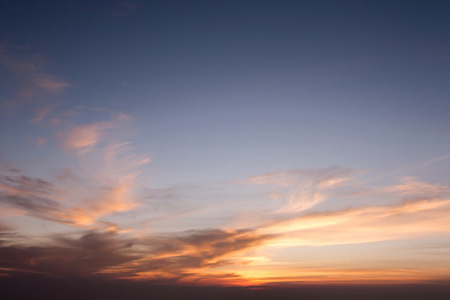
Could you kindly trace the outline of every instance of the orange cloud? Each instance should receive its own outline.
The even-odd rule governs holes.
[[[66,149],[75,151],[79,155],[85,154],[97,150],[101,150],[98,147],[101,142],[107,141],[118,135],[118,133],[126,127],[126,121],[130,119],[126,114],[118,114],[113,116],[113,119],[109,121],[99,122],[92,123],[78,126],[70,130],[66,135],[63,147]],[[120,148],[120,147],[129,143],[111,143],[109,148],[104,148],[106,155],[110,152],[112,147]],[[123,152],[128,150],[122,150]]]
[[[422,199],[421,200],[409,201],[402,204],[389,206],[369,206],[324,213],[317,213],[277,222],[270,226],[261,229],[261,233],[275,234],[280,237],[273,245],[328,245],[361,243],[397,239],[413,238],[427,235],[443,233],[450,233],[450,220],[447,216],[450,211],[450,199]]]
[[[78,206],[73,208],[69,207],[62,210],[56,214],[56,217],[72,222],[75,225],[83,227],[88,227],[98,223],[102,227],[103,227],[103,223],[97,221],[103,217],[114,213],[118,213],[131,210],[137,207],[138,203],[129,195],[131,187],[126,185],[117,186],[109,188],[101,195],[95,198],[84,201]]]
[[[0,177],[0,190],[4,195],[0,201],[7,205],[25,210],[32,216],[64,224],[85,228],[109,230],[110,226],[101,219],[110,215],[136,209],[139,205],[132,192],[138,185],[137,181],[140,171],[140,167],[149,162],[149,158],[144,155],[135,154],[130,142],[124,142],[120,141],[123,132],[127,130],[127,121],[129,117],[123,114],[117,114],[109,121],[92,123],[76,127],[70,131],[63,147],[73,150],[82,157],[76,178],[72,176],[67,180],[55,178],[50,185],[48,180],[28,177],[24,175],[11,175]],[[123,229],[115,229],[119,231]]]
[[[64,147],[67,149],[74,150],[80,154],[84,154],[94,150],[95,147],[104,137],[106,130],[114,128],[114,124],[110,122],[99,122],[101,123],[96,123],[84,125],[75,128],[70,131],[66,140],[64,143]]]
[[[317,284],[321,285],[328,284],[350,284],[354,285],[369,284],[403,284],[424,283],[436,281],[448,280],[448,274],[450,270],[447,268],[413,268],[347,268],[343,267],[329,268],[320,267],[314,268],[307,268],[291,263],[290,265],[270,264],[239,270],[238,272],[241,276],[254,284],[275,285],[279,284],[283,285],[288,284],[292,285]]]

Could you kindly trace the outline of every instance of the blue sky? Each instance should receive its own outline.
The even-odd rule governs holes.
[[[346,281],[399,281],[448,280],[449,264],[440,264],[431,248],[446,256],[449,252],[449,233],[450,123],[450,67],[449,5],[444,1],[225,1],[221,2],[197,1],[45,1],[5,1],[0,10],[0,126],[3,132],[0,141],[0,203],[2,210],[0,228],[8,238],[0,245],[23,253],[34,247],[73,250],[72,262],[62,271],[54,266],[62,263],[30,250],[29,264],[7,258],[0,267],[3,276],[24,272],[86,276],[112,275],[130,279],[176,279],[180,282],[204,282],[208,284],[263,284],[275,282]],[[80,252],[69,247],[89,247],[88,240],[116,249],[110,263],[87,270],[76,267]],[[119,245],[130,245],[132,255],[125,255]],[[93,251],[92,261],[98,261],[98,253]]]

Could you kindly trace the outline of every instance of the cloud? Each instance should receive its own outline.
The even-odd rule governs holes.
[[[38,137],[36,140],[36,145],[40,147],[44,146],[47,143],[47,139],[43,137]]]
[[[36,115],[35,116],[32,120],[32,122],[39,122],[43,121],[46,116],[50,113],[51,109],[51,107],[43,107],[45,108],[41,108],[36,111]]]
[[[42,219],[65,223],[70,222],[69,220],[65,220],[58,218],[58,214],[66,208],[60,203],[61,192],[57,190],[53,184],[47,181],[37,178],[33,178],[20,174],[18,175],[0,175],[0,204],[19,209],[28,215]]]
[[[220,230],[205,230],[203,231],[191,231],[169,236],[156,236],[139,239],[130,239],[112,232],[104,232],[88,231],[77,237],[57,235],[45,244],[29,245],[0,245],[0,268],[9,268],[11,272],[34,272],[60,276],[74,276],[78,277],[91,276],[96,274],[116,278],[127,276],[131,278],[142,278],[151,276],[155,279],[177,278],[178,279],[191,277],[198,279],[196,275],[199,269],[212,268],[231,263],[227,258],[240,252],[244,252],[259,245],[268,240],[271,236],[261,236],[249,230],[232,231]]]
[[[126,121],[130,120],[129,116],[122,113],[114,114],[112,120],[81,125],[73,128],[64,133],[65,139],[64,137],[63,148],[75,151],[77,154],[82,155],[96,150],[100,143],[119,135],[120,131],[126,127]],[[111,151],[111,144],[107,150]]]
[[[47,197],[53,195],[56,191],[55,186],[51,183],[45,180],[39,178],[31,177],[21,174],[15,175],[0,175],[0,189],[9,194],[13,196],[43,196]]]
[[[99,221],[100,217],[115,211],[122,211],[129,208],[120,206],[126,203],[121,200],[116,204],[111,200],[95,200],[85,203],[84,211],[79,207],[66,207],[61,204],[42,201],[38,199],[31,203],[13,200],[24,209],[30,209],[50,218],[87,225],[91,222],[96,222],[92,228],[104,226],[97,231],[86,231],[80,237],[66,236],[55,236],[47,243],[35,243],[29,246],[8,244],[2,244],[0,248],[0,257],[5,257],[0,262],[0,267],[15,270],[7,272],[35,272],[63,276],[106,276],[112,278],[171,280],[175,282],[207,283],[216,282],[244,282],[240,276],[254,278],[259,267],[241,268],[246,264],[261,266],[272,264],[262,257],[263,263],[255,264],[250,252],[269,247],[304,246],[317,246],[362,243],[399,239],[408,239],[439,234],[450,234],[450,222],[448,218],[450,211],[450,200],[445,198],[425,198],[413,199],[394,205],[363,206],[332,211],[311,213],[302,215],[276,212],[275,218],[261,224],[252,229],[219,229],[193,230],[177,233],[129,238],[127,233],[122,233],[114,223]],[[26,191],[31,190],[30,186],[45,195],[56,189],[44,181],[33,178],[22,179],[21,174],[2,179],[11,185]],[[342,275],[347,273],[341,268],[332,270],[328,273],[314,268],[304,277],[311,279],[315,273]],[[123,197],[118,190],[105,191],[108,198],[117,193],[119,198]],[[29,196],[26,192],[17,194],[23,197]],[[278,281],[268,276],[266,281]],[[287,273],[281,280],[290,279]],[[232,267],[235,273],[226,272]]]
[[[207,278],[214,274],[225,279],[226,275],[211,270],[229,265],[242,264],[242,260],[235,260],[236,256],[255,248],[270,240],[270,235],[260,235],[251,230],[226,230],[216,229],[214,230],[204,230],[188,231],[176,234],[152,236],[136,240],[133,248],[142,258],[121,266],[121,269],[107,269],[102,272],[119,278],[164,280],[171,279],[178,282],[195,281]],[[238,276],[234,273],[233,277]]]
[[[68,207],[61,209],[53,215],[60,219],[71,223],[76,226],[86,227],[88,228],[93,226],[93,228],[104,227],[105,222],[99,222],[100,219],[111,214],[132,210],[138,206],[137,202],[133,200],[129,194],[131,186],[125,185],[118,185],[100,190],[96,190],[96,194],[91,195],[91,198],[86,199],[76,206]],[[111,227],[109,223],[107,228]]]
[[[13,231],[13,227],[3,223],[0,223],[0,246],[4,244],[12,238],[16,237],[16,235]]]
[[[423,182],[418,181],[417,178],[408,176],[410,177],[404,177],[400,179],[401,184],[392,186],[382,187],[380,191],[394,194],[402,196],[433,196],[440,195],[446,192],[450,192],[450,187],[438,184],[431,184]]]
[[[426,167],[440,161],[450,158],[450,153],[448,154],[447,154],[438,158],[428,161],[422,164],[421,167]]]
[[[225,257],[260,245],[271,238],[270,235],[260,235],[251,230],[194,230],[174,235],[146,239],[146,243],[150,246],[151,251],[155,256],[151,261],[161,263],[165,262],[168,266],[172,266],[177,270],[186,268],[211,266],[219,264]]]
[[[63,148],[75,151],[77,156],[81,156],[86,164],[86,168],[89,173],[88,177],[91,185],[95,183],[98,187],[86,189],[78,206],[63,212],[60,216],[74,221],[80,225],[91,225],[103,217],[112,214],[131,210],[139,206],[132,192],[138,185],[137,180],[142,166],[150,162],[148,156],[135,153],[131,142],[123,140],[127,134],[130,117],[122,113],[112,115],[112,120],[87,124],[76,127],[69,131],[67,139],[64,141]]]
[[[130,194],[133,178],[119,178],[115,181],[104,187],[95,187],[87,190],[88,195],[84,195],[78,191],[82,189],[83,184],[79,183],[79,190],[72,190],[39,178],[34,178],[21,174],[16,175],[0,175],[0,203],[8,206],[17,208],[22,210],[31,216],[60,223],[87,228],[111,228],[111,224],[100,221],[100,219],[111,214],[118,213],[136,208],[138,205]],[[81,202],[74,201],[80,197],[85,197]]]
[[[12,230],[12,227],[9,226],[5,224],[1,223],[0,224],[0,232],[3,232]]]
[[[53,94],[58,94],[64,91],[69,85],[69,84],[59,79],[55,76],[47,74],[41,73],[36,75],[35,75],[33,79],[36,86],[44,90],[48,93]]]
[[[276,196],[284,201],[283,206],[279,208],[279,212],[289,212],[291,213],[305,211],[328,199],[328,191],[334,189],[347,185],[351,179],[357,172],[353,170],[336,167],[328,167],[330,168],[316,170],[308,169],[302,169],[250,177],[246,182],[259,185],[270,184],[289,190],[286,193],[284,190],[284,198],[282,192],[273,190],[270,194]]]
[[[0,175],[0,203],[23,210],[27,215],[68,225],[84,228],[123,231],[118,225],[101,219],[111,215],[132,210],[140,206],[133,192],[139,186],[138,179],[141,167],[151,160],[145,155],[137,154],[130,141],[125,140],[130,130],[129,116],[122,113],[107,112],[113,116],[104,121],[81,125],[68,130],[62,147],[76,154],[75,158],[80,160],[77,168],[65,168],[65,173],[71,176],[57,175],[53,178],[45,180],[28,176],[18,170],[14,173],[8,171],[12,167],[4,168],[7,175]],[[41,117],[47,114],[43,111]]]
[[[22,56],[9,54],[5,45],[1,45],[0,48],[0,67],[4,68],[11,73],[14,79],[14,83],[10,87],[15,95],[12,99],[8,99],[4,104],[11,106],[15,106],[32,103],[41,102],[45,103],[49,95],[56,95],[62,93],[69,85],[66,81],[54,75],[48,74],[43,71],[45,64],[43,58],[37,55],[31,56]]]
[[[135,4],[129,1],[124,1],[126,2],[122,2],[117,9],[113,12],[112,13],[113,16],[124,17],[130,16],[129,15],[130,13],[138,8],[139,7]]]
[[[401,204],[385,206],[369,206],[340,210],[332,212],[316,213],[275,222],[271,225],[261,229],[261,233],[274,234],[280,238],[273,244],[286,245],[330,245],[360,243],[397,239],[406,239],[445,233],[450,233],[450,221],[448,217],[450,210],[450,200],[446,199],[425,199],[407,201]]]
[[[316,170],[310,169],[301,169],[289,171],[272,173],[248,178],[248,183],[259,184],[273,184],[285,187],[302,185],[306,187],[311,186],[327,187],[328,188],[335,187],[345,183],[350,177],[354,176],[356,172],[354,170],[337,167],[330,167],[323,169]]]
[[[115,128],[114,123],[110,122],[98,122],[100,123],[95,123],[79,126],[71,130],[68,134],[68,136],[64,143],[64,148],[77,151],[80,154],[84,154],[92,151],[99,142],[103,140],[105,135],[106,131]]]
[[[172,280],[176,282],[222,282],[243,281],[246,273],[242,266],[246,265],[255,266],[259,262],[252,256],[262,255],[256,252],[269,247],[338,245],[414,238],[450,233],[448,186],[422,182],[413,177],[403,177],[398,184],[381,187],[360,187],[354,179],[357,171],[337,167],[315,170],[303,169],[251,177],[245,182],[260,185],[267,185],[274,199],[270,201],[273,209],[262,214],[251,212],[257,219],[251,227],[241,225],[233,229],[223,228],[185,231],[177,233],[129,237],[137,233],[122,226],[113,215],[131,211],[141,207],[136,195],[141,167],[149,162],[148,156],[137,154],[131,142],[126,139],[128,116],[121,114],[113,115],[111,119],[73,127],[67,131],[67,137],[61,145],[68,150],[67,155],[76,154],[77,168],[65,168],[52,178],[40,178],[29,176],[9,165],[0,166],[0,203],[5,206],[18,208],[27,215],[89,230],[77,235],[51,236],[47,242],[30,240],[14,243],[14,238],[3,238],[8,230],[0,225],[0,267],[2,272],[35,273],[59,276],[103,276],[115,278]],[[338,202],[334,207],[335,211],[307,211],[319,203],[337,196],[342,197],[342,191],[355,186],[359,188],[367,188],[373,197],[395,197],[403,201],[388,205],[372,205],[344,208]],[[270,261],[263,254],[260,261]]]
[[[100,233],[92,231],[84,234],[78,238],[74,238],[59,236],[55,236],[47,245],[38,245],[28,246],[12,245],[0,247],[0,268],[8,268],[12,271],[21,272],[34,272],[51,275],[64,276],[90,276],[106,268],[118,265],[137,259],[139,257],[129,254],[129,240],[120,238],[113,233]]]

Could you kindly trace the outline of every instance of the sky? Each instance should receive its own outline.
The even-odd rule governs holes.
[[[450,3],[444,1],[32,1],[1,1],[0,13],[0,278],[32,276],[40,278],[92,280],[114,279],[123,281],[198,286],[272,286],[312,284],[373,284],[450,283],[450,18]]]

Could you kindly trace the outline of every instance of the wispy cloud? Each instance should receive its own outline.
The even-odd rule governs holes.
[[[12,196],[39,197],[46,197],[53,198],[53,195],[57,192],[55,186],[51,183],[43,179],[30,177],[22,174],[14,174],[12,175],[0,175],[0,187],[2,191]]]
[[[112,121],[98,122],[77,126],[69,131],[63,145],[63,147],[69,150],[73,150],[80,154],[84,154],[93,151],[98,144],[105,140],[110,132],[111,134],[111,130],[120,128],[121,124],[125,117],[122,115],[117,117]]]
[[[257,176],[253,176],[247,179],[249,182],[255,184],[273,184],[286,187],[296,185],[306,186],[306,187],[315,185],[323,187],[332,187],[345,182],[351,177],[355,175],[355,171],[354,170],[337,167],[328,167],[330,168],[316,170],[312,169],[301,169],[289,171],[279,172]]]
[[[383,192],[391,193],[396,194],[402,196],[433,196],[440,195],[446,192],[450,192],[450,188],[447,186],[439,184],[432,184],[418,181],[416,177],[404,177],[400,179],[401,183],[397,185],[383,187],[379,190]]]
[[[123,113],[113,114],[109,120],[76,126],[68,130],[67,137],[62,144],[62,148],[76,154],[75,158],[80,160],[80,166],[76,169],[69,170],[72,176],[62,178],[58,177],[47,180],[29,177],[21,172],[13,174],[1,175],[0,180],[0,200],[3,204],[23,210],[28,215],[69,225],[90,228],[110,230],[120,230],[118,226],[101,219],[117,213],[125,212],[137,208],[139,204],[133,193],[137,185],[137,180],[141,167],[150,161],[146,155],[137,154],[134,150],[131,142],[124,140],[130,127],[128,122],[130,118]]]
[[[51,184],[46,181],[39,179],[34,179],[22,175],[14,177],[10,176],[3,176],[0,180],[0,203],[8,206],[17,208],[32,216],[42,219],[79,227],[104,229],[111,230],[111,223],[104,222],[99,219],[112,214],[131,210],[138,207],[138,202],[129,194],[132,187],[132,183],[115,182],[106,187],[96,187],[89,189],[90,195],[81,201],[73,201],[75,197],[84,196],[76,191],[59,191]]]
[[[12,238],[16,237],[16,236],[13,231],[13,228],[10,226],[6,224],[2,223],[0,223],[0,247]]]
[[[37,110],[35,116],[32,120],[32,122],[39,122],[43,121],[46,116],[50,113],[51,109],[51,107],[49,106],[45,107],[44,107]]]
[[[285,245],[328,245],[362,243],[395,239],[405,239],[442,233],[450,233],[450,221],[447,217],[450,210],[450,199],[420,199],[396,205],[384,206],[369,206],[340,210],[332,212],[310,214],[299,217],[276,222],[271,226],[263,228],[262,232],[280,235],[279,243]]]
[[[123,1],[119,6],[112,14],[113,16],[124,17],[128,17],[132,11],[136,10],[138,7],[136,4],[130,1]]]
[[[10,106],[16,106],[30,103],[47,102],[47,95],[56,95],[62,93],[69,85],[67,82],[55,75],[48,74],[44,72],[44,59],[41,57],[36,55],[32,56],[22,56],[14,54],[10,54],[6,45],[2,45],[0,48],[0,65],[8,71],[16,80],[16,84],[12,88],[15,95],[12,99],[4,99],[4,104]]]
[[[276,196],[284,201],[284,206],[280,207],[280,211],[293,213],[307,210],[328,199],[327,191],[344,186],[358,173],[354,170],[341,168],[339,167],[332,167],[319,170],[304,169],[282,172],[273,173],[259,176],[250,177],[246,182],[260,185],[265,184],[270,184],[288,189],[288,193],[277,191],[272,191],[271,194]]]
[[[426,167],[440,161],[450,158],[450,153],[448,154],[447,154],[438,158],[431,160],[426,162],[421,165],[422,167]]]
[[[74,223],[74,225],[88,228],[91,227],[98,228],[98,226],[104,227],[102,226],[107,223],[99,221],[103,217],[116,213],[128,211],[138,207],[138,203],[133,199],[129,195],[130,186],[126,185],[119,185],[107,188],[102,191],[98,192],[99,194],[83,201],[78,205],[74,207],[69,207],[59,211],[59,212],[55,215],[63,220],[67,220]],[[108,223],[107,230],[111,227]]]

